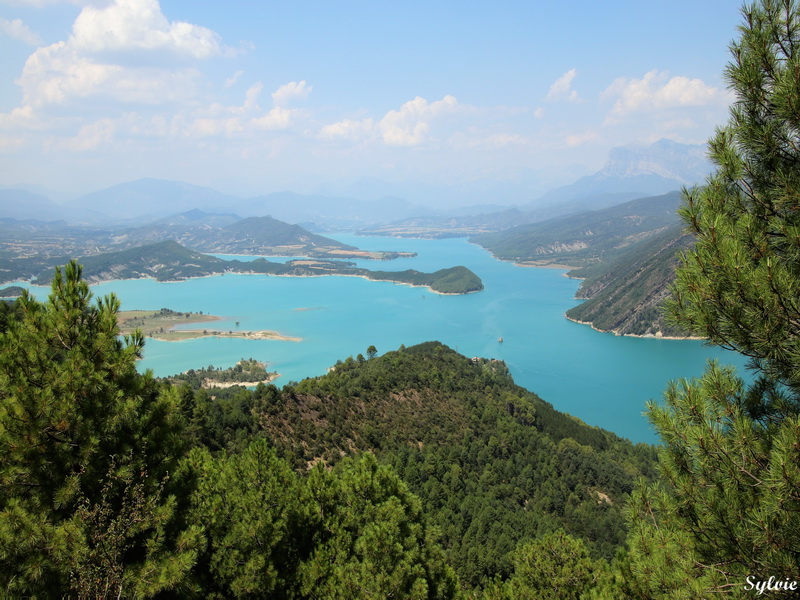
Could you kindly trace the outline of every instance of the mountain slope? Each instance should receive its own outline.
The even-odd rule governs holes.
[[[567,312],[567,317],[578,322],[587,323],[599,330],[631,335],[653,335],[681,337],[686,333],[666,324],[662,310],[678,262],[677,252],[692,245],[692,239],[683,234],[683,226],[676,211],[681,201],[680,193],[673,192],[662,196],[642,198],[609,208],[517,227],[501,232],[479,236],[473,239],[500,258],[534,266],[551,265],[572,265],[569,276],[584,279],[576,297],[588,299]]]
[[[70,202],[68,206],[88,210],[107,215],[113,219],[136,219],[146,217],[159,217],[194,209],[217,211],[230,208],[241,199],[217,191],[207,187],[197,186],[177,181],[144,178],[137,180],[118,184],[108,188],[87,194]]]
[[[611,149],[604,167],[593,175],[582,177],[572,184],[558,188],[540,197],[529,205],[531,209],[547,205],[571,203],[575,209],[594,209],[603,207],[595,204],[592,200],[605,194],[633,194],[642,196],[663,194],[702,182],[713,168],[706,157],[706,147],[702,145],[685,145],[665,138],[648,146],[633,145]]]
[[[112,241],[115,246],[125,248],[172,239],[184,246],[203,252],[252,255],[327,256],[334,252],[339,256],[346,251],[356,251],[356,248],[326,237],[314,234],[297,225],[293,225],[268,217],[252,217],[241,219],[224,215],[210,215],[196,210],[180,215],[158,220],[154,223],[115,234]]]
[[[683,233],[682,225],[674,225],[644,244],[634,248],[612,263],[589,269],[572,271],[569,275],[577,277],[587,276],[576,296],[588,300],[566,312],[566,317],[576,321],[591,324],[596,330],[613,332],[623,335],[646,335],[684,337],[687,333],[665,322],[663,305],[670,293],[669,288],[675,277],[675,269],[678,263],[678,252],[693,246],[694,237]]]
[[[422,500],[425,512],[441,532],[448,560],[470,588],[510,572],[510,554],[519,542],[561,528],[584,538],[597,556],[611,557],[626,535],[622,507],[638,476],[653,477],[655,464],[653,447],[633,444],[560,412],[534,394],[515,385],[503,362],[477,358],[470,359],[437,342],[429,342],[367,359],[351,357],[338,363],[325,375],[284,387],[262,386],[253,392],[227,392],[216,397],[214,410],[231,415],[256,415],[257,428],[244,421],[240,427],[249,431],[257,429],[301,472],[317,462],[336,463],[345,455],[366,451],[375,452],[381,462],[391,465]],[[203,434],[219,441],[237,439],[237,432],[223,432],[214,423],[200,424]]]
[[[615,257],[632,245],[657,234],[680,221],[675,211],[680,203],[680,195],[676,192],[661,196],[641,198],[613,207],[511,228],[504,231],[476,236],[470,240],[486,248],[499,258],[534,264],[568,264],[576,266],[583,266]]]

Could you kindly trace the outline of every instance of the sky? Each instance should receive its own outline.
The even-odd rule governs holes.
[[[70,196],[145,177],[178,180],[248,197],[283,190],[361,196],[402,195],[411,200],[456,203],[479,194],[500,204],[511,189],[533,196],[601,169],[610,148],[668,138],[685,143],[704,143],[727,118],[730,99],[723,73],[740,18],[739,1],[705,0],[441,1],[205,0],[0,0],[0,185],[37,184]]]

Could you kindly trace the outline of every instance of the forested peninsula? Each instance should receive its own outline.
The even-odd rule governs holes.
[[[351,261],[303,258],[280,263],[260,258],[250,261],[227,260],[188,249],[173,241],[169,240],[114,252],[87,256],[80,259],[85,279],[91,283],[121,279],[153,278],[159,281],[179,281],[191,278],[229,274],[257,274],[298,277],[331,275],[354,276],[427,287],[436,292],[446,294],[463,294],[483,290],[483,284],[479,277],[466,267],[461,266],[425,273],[412,270],[398,271],[376,271],[357,267]],[[46,284],[52,275],[52,269],[62,259],[40,257],[36,259],[5,259],[3,278],[7,281],[31,279],[34,283]]]

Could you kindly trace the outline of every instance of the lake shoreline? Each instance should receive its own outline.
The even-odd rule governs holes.
[[[148,338],[169,342],[176,342],[210,337],[229,338],[238,338],[258,340],[272,340],[300,342],[302,338],[282,334],[272,330],[253,331],[208,329],[175,329],[180,325],[223,321],[223,317],[214,315],[175,311],[168,309],[156,310],[133,310],[121,311],[118,315],[118,324],[122,335],[129,334],[136,330],[141,331]]]
[[[582,325],[588,325],[595,331],[602,333],[609,333],[619,337],[625,337],[647,339],[675,340],[680,341],[686,340],[707,341],[707,339],[695,336],[669,336],[654,334],[632,334],[620,333],[614,330],[606,330],[598,328],[591,321],[583,321],[567,316],[565,312],[564,318],[574,323]]]

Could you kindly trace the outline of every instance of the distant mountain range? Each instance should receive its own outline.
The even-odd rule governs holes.
[[[21,219],[64,220],[70,223],[125,223],[134,226],[197,209],[207,213],[245,217],[266,216],[303,226],[307,229],[364,229],[391,234],[391,228],[379,228],[390,223],[396,229],[410,235],[417,231],[429,236],[432,228],[458,235],[472,234],[613,205],[638,197],[660,194],[701,181],[710,170],[703,147],[662,140],[649,146],[630,146],[612,149],[605,166],[596,173],[512,207],[495,204],[497,196],[488,194],[483,204],[444,211],[397,197],[386,197],[369,201],[340,196],[310,195],[283,192],[248,198],[226,194],[210,188],[182,182],[147,178],[123,183],[90,193],[64,204],[58,204],[27,186],[23,189],[0,189],[0,216]]]
[[[62,221],[46,222],[32,220],[0,219],[0,255],[10,259],[24,257],[71,257],[123,251],[130,248],[172,240],[192,250],[208,253],[283,256],[299,256],[316,258],[389,260],[403,256],[413,256],[413,253],[386,251],[365,251],[324,236],[312,233],[297,225],[293,225],[268,217],[249,217],[243,219],[234,215],[209,214],[196,209],[188,212],[158,220],[141,227],[113,227],[71,226]]]
[[[569,185],[557,188],[525,204],[510,208],[491,209],[485,206],[471,213],[460,211],[424,216],[419,215],[365,230],[366,234],[430,237],[471,236],[505,229],[525,224],[541,222],[561,216],[576,215],[585,211],[608,208],[638,198],[663,194],[701,183],[712,170],[711,164],[705,157],[705,146],[682,144],[665,139],[648,146],[629,146],[612,149],[604,167],[595,174],[581,178]]]

